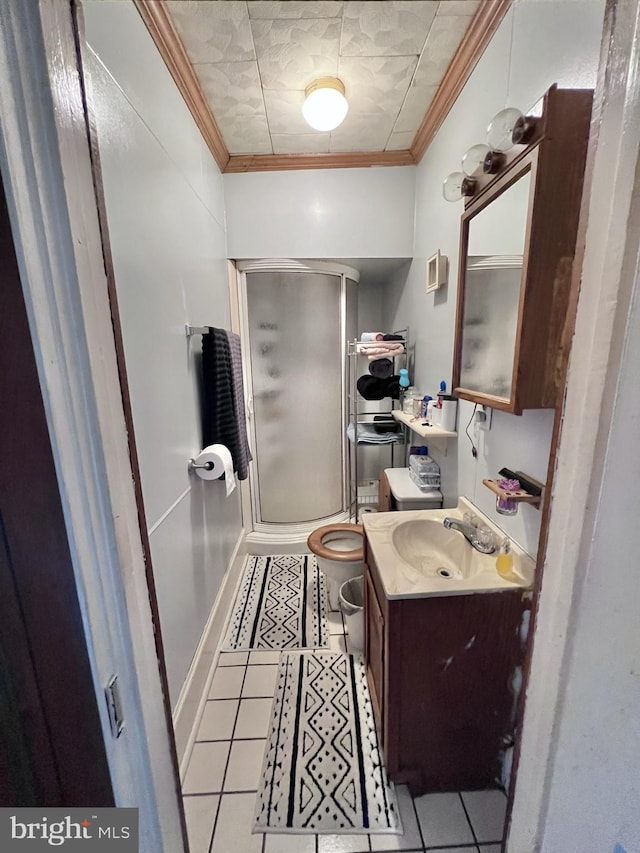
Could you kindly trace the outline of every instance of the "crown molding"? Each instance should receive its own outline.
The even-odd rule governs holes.
[[[317,154],[234,155],[230,156],[224,173],[238,173],[254,171],[319,169],[338,168],[352,168],[382,166],[403,166],[416,164],[410,150],[397,150],[395,151],[327,153]]]
[[[164,3],[160,0],[134,0],[135,5],[179,90],[219,168],[224,171],[229,159],[229,153],[185,49]]]
[[[483,0],[454,56],[414,139],[410,149],[416,163],[420,161],[466,83],[489,42],[511,6],[513,0]]]

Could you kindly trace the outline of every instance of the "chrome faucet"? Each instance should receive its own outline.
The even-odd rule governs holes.
[[[495,550],[495,546],[492,532],[486,527],[476,527],[472,525],[454,518],[446,517],[443,521],[444,528],[457,530],[463,534],[463,535],[476,550],[484,554],[492,554]]]

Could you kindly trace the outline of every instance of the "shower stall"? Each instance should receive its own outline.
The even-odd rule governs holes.
[[[243,335],[250,440],[253,456],[250,471],[252,530],[247,540],[254,545],[295,545],[305,542],[309,532],[323,524],[347,519],[346,434],[346,341],[355,337],[357,330],[357,271],[342,264],[323,261],[261,260],[238,262],[240,315]]]

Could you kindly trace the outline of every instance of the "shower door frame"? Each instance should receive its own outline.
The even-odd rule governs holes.
[[[251,516],[251,528],[253,532],[276,536],[280,533],[288,538],[305,535],[320,523],[326,524],[346,520],[348,513],[348,461],[346,432],[348,412],[347,390],[348,386],[346,371],[347,367],[346,347],[347,335],[347,277],[358,284],[360,275],[357,270],[347,265],[325,261],[282,259],[236,260],[237,275],[239,332],[243,342],[243,378],[247,396],[247,414],[249,439],[254,458],[249,465],[249,485]],[[342,500],[342,509],[334,515],[317,520],[302,522],[266,522],[261,520],[258,463],[253,397],[253,381],[250,350],[250,335],[247,290],[247,272],[294,272],[300,274],[324,274],[340,276],[340,322],[341,354],[340,358],[341,374],[340,381],[342,438],[341,442]]]

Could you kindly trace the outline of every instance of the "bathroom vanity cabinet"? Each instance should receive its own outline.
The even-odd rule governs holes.
[[[496,593],[393,599],[386,598],[376,564],[365,537],[365,650],[368,680],[376,720],[382,740],[387,771],[393,782],[408,783],[412,793],[481,789],[494,786],[500,778],[504,750],[511,745],[524,651],[521,634],[524,611],[529,608],[528,594],[520,588]]]

